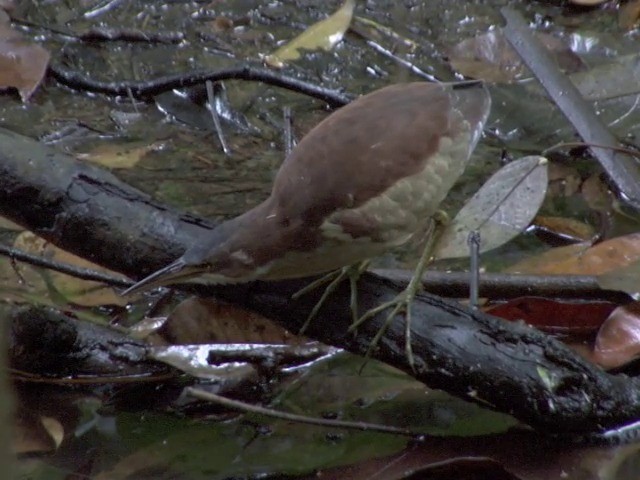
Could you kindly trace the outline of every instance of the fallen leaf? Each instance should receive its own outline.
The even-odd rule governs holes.
[[[597,276],[597,282],[600,287],[605,289],[612,290],[622,291],[634,296],[640,293],[640,261],[636,261],[624,267],[614,269]]]
[[[18,32],[12,28],[8,16],[4,13],[0,18],[0,88],[17,88],[24,103],[27,101],[35,91],[43,78],[49,63],[50,56],[49,52],[39,45],[31,43]]]
[[[41,294],[42,298],[48,297],[56,301],[69,301],[79,305],[89,306],[110,304],[115,305],[125,305],[127,301],[115,293],[113,289],[98,282],[91,282],[57,272],[33,267],[24,263],[17,263],[17,270],[29,286],[29,293]],[[66,263],[77,267],[90,269],[105,273],[111,273],[117,277],[121,276],[106,269],[58,248],[31,232],[25,231],[19,235],[14,242],[14,247],[61,263]],[[8,262],[1,262],[2,270],[0,277],[5,285],[10,285],[17,282],[17,275],[11,268]],[[51,297],[57,294],[61,296],[57,298]],[[50,290],[50,286],[54,287],[55,291]]]
[[[434,259],[442,259],[469,256],[468,238],[471,231],[479,231],[481,239],[480,251],[484,252],[499,247],[521,233],[533,219],[544,199],[547,186],[547,158],[536,156],[528,156],[510,163],[496,172],[464,206],[439,237],[433,253]]]
[[[448,55],[452,68],[463,75],[474,78],[483,79],[490,82],[497,82],[508,83],[516,81],[525,75],[527,71],[519,56],[513,49],[505,37],[501,29],[496,29],[469,39],[465,39],[449,50]],[[562,70],[569,72],[574,72],[583,68],[583,62],[561,40],[548,34],[536,32],[536,36],[547,49],[551,51]]]
[[[601,275],[608,272],[628,266],[640,260],[640,232],[611,239],[589,247],[588,243],[582,243],[553,249],[543,254],[519,263],[505,270],[511,273],[549,274]]]
[[[604,3],[609,0],[570,0],[570,2],[576,4],[576,5],[589,6],[593,6],[598,5]]]
[[[265,57],[264,60],[267,65],[274,68],[283,68],[286,62],[299,59],[301,55],[301,50],[307,50],[314,51],[319,49],[330,50],[343,39],[345,33],[349,27],[353,16],[353,12],[356,4],[355,0],[346,0],[344,4],[333,14],[324,20],[316,23],[311,26],[300,35],[296,37],[288,43],[279,48],[273,53]]]
[[[568,197],[576,194],[579,190],[582,180],[576,167],[566,165],[556,162],[549,162],[549,195],[556,197]]]
[[[131,168],[137,164],[147,153],[158,149],[164,144],[160,142],[149,144],[145,142],[133,142],[126,144],[122,144],[110,143],[99,145],[89,152],[77,153],[76,158],[84,160],[110,168],[115,169],[126,169]]]
[[[401,35],[389,27],[378,23],[370,19],[354,15],[353,20],[369,30],[370,31],[372,30],[378,32],[383,36],[387,37],[407,47],[408,47],[410,53],[416,50],[418,46],[416,42],[406,37]]]
[[[486,313],[508,320],[514,321],[521,320],[539,329],[549,333],[581,336],[593,334],[598,330],[605,320],[618,305],[611,302],[597,301],[561,301],[538,297],[522,297],[488,308]]]
[[[294,341],[296,337],[269,320],[255,313],[230,305],[210,300],[193,297],[184,301],[174,309],[167,320],[156,333],[166,342],[172,344],[231,343],[271,343],[282,344],[301,343]]]
[[[621,28],[625,30],[630,30],[636,27],[640,18],[640,0],[632,0],[627,2],[620,5],[618,12],[618,21]]]
[[[582,196],[589,207],[593,210],[601,212],[611,212],[614,200],[614,195],[608,187],[605,182],[602,181],[599,174],[593,174],[583,182],[580,189]]]
[[[621,306],[614,310],[605,321],[598,332],[595,343],[592,360],[605,368],[615,368],[628,363],[638,357],[640,350],[640,303],[636,302]]]
[[[578,220],[566,217],[550,216],[536,216],[531,224],[535,227],[536,234],[545,238],[550,237],[554,242],[573,243],[591,241],[595,239],[597,233],[592,226]]]

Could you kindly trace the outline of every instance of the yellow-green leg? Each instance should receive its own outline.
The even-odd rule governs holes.
[[[343,280],[348,277],[350,282],[350,308],[352,313],[353,321],[357,321],[358,317],[357,294],[357,282],[362,273],[367,269],[370,262],[368,260],[333,271],[306,286],[292,295],[292,299],[296,299],[328,283],[321,297],[308,316],[299,333],[303,334],[330,294],[334,292]]]
[[[415,371],[415,365],[411,343],[411,306],[416,294],[422,288],[422,277],[425,270],[430,261],[433,248],[442,230],[442,226],[448,222],[447,215],[439,211],[433,218],[427,234],[427,238],[413,276],[405,289],[392,300],[384,303],[368,311],[354,322],[350,327],[350,331],[354,331],[366,321],[387,309],[392,308],[382,326],[371,341],[367,353],[367,357],[371,353],[397,314],[404,310],[405,314],[405,354],[411,367]]]

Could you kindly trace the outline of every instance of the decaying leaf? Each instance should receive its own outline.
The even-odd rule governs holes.
[[[252,312],[230,305],[205,299],[193,298],[186,300],[176,307],[162,327],[156,333],[165,341],[171,344],[223,343],[299,343],[295,337],[279,326],[264,317]]]
[[[50,56],[49,52],[39,45],[29,42],[18,32],[12,29],[9,18],[4,12],[0,10],[0,89],[13,87],[18,90],[23,101],[27,101],[36,89],[44,76],[47,68]]]
[[[520,297],[498,305],[490,307],[487,312],[504,319],[514,321],[523,321],[541,330],[549,333],[576,336],[591,335],[597,331],[605,320],[618,305],[611,302],[597,301],[556,300],[539,297]]]
[[[601,4],[606,2],[608,0],[570,0],[572,4],[573,3],[578,5],[587,6],[593,6]]]
[[[626,30],[631,30],[637,25],[640,20],[640,0],[631,0],[620,5],[618,13],[618,19],[620,27]]]
[[[466,76],[493,82],[509,83],[521,78],[527,71],[519,56],[513,49],[500,28],[462,41],[448,51],[451,67]],[[583,68],[583,64],[579,57],[573,53],[567,45],[559,39],[548,34],[537,32],[536,36],[548,50],[552,52],[561,69],[568,72],[575,72]]]
[[[622,291],[634,296],[640,294],[640,260],[637,260],[626,266],[621,268],[615,268],[610,271],[597,276],[597,281],[601,288],[612,290]]]
[[[547,185],[547,159],[539,156],[529,156],[510,163],[494,174],[466,204],[447,227],[440,237],[434,249],[434,258],[439,259],[462,257],[467,256],[469,251],[467,241],[470,231],[479,231],[481,238],[481,252],[497,248],[515,237],[527,227],[536,214],[545,196]]]
[[[597,234],[594,228],[590,225],[573,218],[554,216],[542,216],[538,215],[534,219],[532,223],[536,230],[536,232],[539,236],[552,239],[556,244],[576,243],[594,240]]]
[[[146,154],[161,147],[161,142],[150,144],[146,142],[136,142],[125,144],[114,144],[112,143],[99,145],[89,152],[75,154],[77,158],[101,165],[113,169],[125,169],[134,167]]]
[[[403,45],[408,48],[410,52],[416,51],[418,44],[409,38],[398,33],[390,27],[381,24],[365,17],[353,16],[354,23],[360,24],[368,29],[368,31],[374,31],[379,32],[380,36],[388,37],[394,41]],[[353,25],[351,29],[355,28]]]
[[[273,53],[265,57],[264,60],[267,65],[276,68],[282,68],[287,61],[299,59],[301,54],[300,50],[309,50],[313,51],[319,49],[330,50],[341,41],[351,22],[356,2],[353,0],[346,0],[344,4],[334,14],[323,20],[314,24],[301,34],[288,43],[279,48]]]
[[[528,259],[506,270],[511,273],[582,275],[602,275],[608,272],[619,271],[622,267],[626,267],[640,260],[640,232],[611,239],[591,246],[587,243],[583,243],[552,249],[541,255]]]
[[[83,280],[60,273],[31,267],[25,264],[17,264],[17,269],[22,279],[26,281],[29,294],[40,298],[43,303],[47,303],[46,298],[50,298],[57,302],[71,301],[76,304],[85,306],[110,304],[117,305],[123,305],[127,302],[112,289],[100,283]],[[33,254],[40,255],[51,260],[107,273],[110,271],[56,247],[31,232],[22,232],[13,243],[15,247]],[[18,276],[12,269],[8,262],[0,262],[0,278],[4,279],[5,285],[18,285]]]
[[[593,360],[605,368],[612,368],[621,366],[635,359],[640,353],[640,305],[637,301],[630,304],[621,306],[612,312],[602,325],[597,335],[593,352]]]

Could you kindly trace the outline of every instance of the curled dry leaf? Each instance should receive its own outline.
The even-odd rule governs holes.
[[[275,68],[282,68],[287,61],[295,60],[300,58],[301,50],[307,50],[314,51],[319,49],[330,50],[341,41],[352,20],[354,8],[356,3],[355,0],[346,0],[339,10],[327,18],[310,26],[306,31],[264,58],[265,63],[269,66]]]
[[[640,353],[640,303],[635,302],[630,304],[619,307],[613,311],[603,324],[598,333],[595,342],[592,360],[605,368],[613,368],[621,366],[637,358]]]
[[[466,204],[446,228],[439,238],[433,253],[434,258],[441,259],[467,256],[469,252],[467,241],[470,231],[479,231],[481,238],[481,252],[497,248],[515,237],[527,227],[536,214],[545,196],[547,185],[547,159],[539,156],[528,156],[510,163],[496,172]]]

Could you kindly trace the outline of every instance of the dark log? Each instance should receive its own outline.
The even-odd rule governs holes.
[[[404,316],[397,315],[371,356],[404,370],[429,385],[514,416],[537,429],[557,434],[581,435],[604,431],[640,419],[640,391],[636,379],[611,375],[590,364],[559,342],[526,325],[510,323],[434,295],[420,294],[413,305],[412,344],[416,360],[416,371],[412,371],[404,352]],[[140,192],[124,184],[102,169],[86,165],[36,142],[0,129],[0,213],[32,230],[59,246],[110,268],[138,278],[172,260],[202,235],[211,223],[157,204]],[[273,319],[293,331],[300,327],[322,292],[314,291],[293,302],[290,296],[309,281],[264,282],[208,289],[219,298],[250,308]],[[355,336],[347,332],[351,320],[348,285],[342,285],[320,311],[307,333],[320,341],[363,355],[386,317],[380,315],[363,325]],[[359,305],[363,311],[395,296],[401,289],[400,285],[366,273],[359,282]]]

